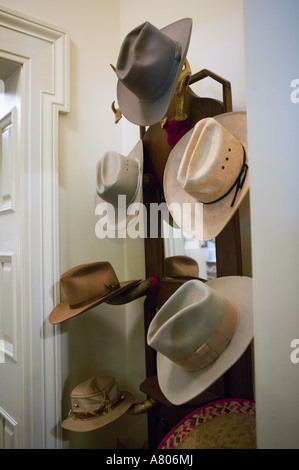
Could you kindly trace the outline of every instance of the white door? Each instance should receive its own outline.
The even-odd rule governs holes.
[[[20,223],[21,184],[20,163],[20,151],[19,147],[21,134],[20,121],[21,112],[20,91],[20,81],[21,67],[13,62],[0,60],[0,77],[1,83],[0,106],[0,341],[1,354],[0,373],[0,415],[1,419],[0,430],[1,434],[0,448],[13,448],[18,446],[18,428],[23,428],[23,398],[22,394],[24,377],[23,337],[22,330],[23,317],[22,312],[22,285],[20,277],[20,248],[21,244]]]
[[[59,228],[58,197],[58,112],[67,112],[69,104],[68,78],[69,36],[66,32],[0,7],[0,250],[0,449],[37,448],[61,448],[60,432],[61,402],[59,330],[48,322],[49,314],[59,300]]]

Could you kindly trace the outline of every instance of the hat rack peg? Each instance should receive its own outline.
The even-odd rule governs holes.
[[[185,103],[186,91],[188,87],[190,81],[191,75],[191,68],[189,63],[187,59],[186,59],[177,85],[174,94],[174,116],[170,119],[166,116],[160,120],[160,127],[166,131],[167,135],[167,142],[172,149],[183,135],[190,130],[190,126],[188,116],[185,109]]]
[[[115,118],[115,124],[117,124],[122,117],[122,110],[121,112],[120,108],[116,108],[115,103],[115,101],[113,101],[111,105],[111,108],[114,114]]]
[[[143,176],[143,188],[146,190],[150,190],[154,188],[155,184],[155,178],[153,174],[151,173],[144,173]]]
[[[145,400],[137,403],[133,403],[127,412],[127,414],[132,415],[138,415],[146,413],[150,411],[156,404],[157,403],[155,399],[151,398],[149,398]]]
[[[184,67],[181,73],[180,78],[178,83],[174,94],[176,106],[175,115],[175,119],[178,121],[182,121],[188,118],[188,116],[185,110],[185,98],[186,90],[188,86],[191,76],[191,68],[189,63],[187,59],[185,61]]]
[[[157,291],[158,283],[157,279],[153,277],[150,277],[141,281],[136,285],[122,294],[120,294],[106,301],[107,304],[114,305],[122,305],[128,303],[141,297],[147,295],[155,295]]]

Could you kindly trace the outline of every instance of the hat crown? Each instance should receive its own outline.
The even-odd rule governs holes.
[[[107,411],[109,407],[114,406],[118,401],[120,397],[120,393],[118,385],[113,377],[107,375],[105,376],[99,376],[88,379],[75,387],[71,393],[72,410],[74,414],[85,413],[90,413],[94,411],[101,412]]]
[[[109,151],[104,154],[103,158],[98,161],[97,170],[97,193],[103,200],[110,203],[116,207],[118,203],[118,196],[122,195],[126,196],[126,202],[128,206],[132,200],[136,192],[136,188],[138,187],[138,180],[140,172],[140,165],[137,160],[127,157],[113,151]]]
[[[241,143],[224,127],[213,118],[207,118],[200,121],[195,125],[193,133],[184,153],[179,167],[177,179],[185,191],[197,198],[201,203],[210,203],[215,201],[224,196],[234,185],[241,171],[244,161],[244,150]]]
[[[61,276],[61,283],[70,308],[77,308],[83,306],[88,303],[110,293],[115,288],[119,287],[119,281],[113,268],[109,262],[104,261],[87,264],[83,264],[70,269]]]
[[[190,280],[184,284],[169,298],[158,312],[152,321],[149,328],[147,340],[149,345],[173,361],[177,361],[187,357],[207,342],[220,325],[227,310],[227,299],[219,293],[202,282],[198,280]]]
[[[165,277],[199,277],[199,268],[198,264],[196,260],[190,257],[182,255],[177,255],[165,258],[164,263],[164,273]]]
[[[177,72],[181,56],[181,45],[158,29],[149,22],[145,22],[131,31],[125,38],[122,44],[116,66],[116,73],[120,81],[136,96],[142,101],[147,102],[151,102],[158,99],[169,87]]]

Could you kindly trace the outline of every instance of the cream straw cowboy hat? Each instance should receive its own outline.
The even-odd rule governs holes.
[[[123,114],[131,122],[140,126],[149,126],[158,122],[164,117],[170,104],[185,61],[190,39],[192,27],[192,18],[183,18],[161,29],[157,28],[148,21],[136,27],[125,37],[120,50],[115,70],[118,79],[117,90],[118,103]]]
[[[232,112],[201,120],[186,134],[180,140],[172,150],[168,158],[165,168],[163,182],[165,198],[170,212],[174,220],[181,229],[193,237],[202,240],[210,240],[218,235],[233,216],[243,200],[249,188],[247,129],[247,117],[246,112]]]
[[[152,320],[149,327],[147,337],[148,345],[157,351],[157,371],[158,381],[162,392],[169,401],[176,405],[180,405],[189,401],[204,391],[226,372],[241,356],[249,345],[253,337],[252,286],[252,279],[247,277],[232,276],[218,278],[207,282],[196,280],[190,280],[184,283],[165,303]]]
[[[97,223],[101,224],[107,233],[113,236],[119,233],[125,233],[127,227],[130,222],[133,222],[135,217],[129,215],[128,209],[132,203],[141,203],[142,195],[143,163],[143,143],[141,138],[127,156],[114,151],[107,151],[98,162],[97,167],[97,184],[96,207],[96,213],[99,217]]]
[[[50,323],[55,324],[60,323],[76,316],[102,303],[107,301],[120,294],[125,292],[133,286],[140,282],[140,280],[132,280],[123,282],[119,282],[115,272],[111,264],[106,261],[101,261],[87,264],[83,264],[70,269],[60,276],[60,280],[66,299],[54,308],[49,317]]]
[[[106,425],[115,420],[128,411],[134,401],[134,397],[130,392],[124,391],[120,391],[118,385],[112,376],[105,375],[88,379],[76,386],[72,391],[70,395],[71,401],[71,409],[66,419],[62,421],[62,427],[71,431],[82,432],[92,431]]]

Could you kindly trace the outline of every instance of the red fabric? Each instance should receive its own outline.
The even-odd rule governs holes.
[[[182,121],[178,121],[173,118],[172,118],[165,123],[164,128],[166,130],[167,134],[167,142],[172,149],[176,144],[186,132],[188,132],[190,128],[188,118]]]
[[[153,289],[151,293],[152,295],[156,295],[158,288],[158,281],[157,279],[153,277],[149,277],[148,279],[152,282],[153,286]]]

